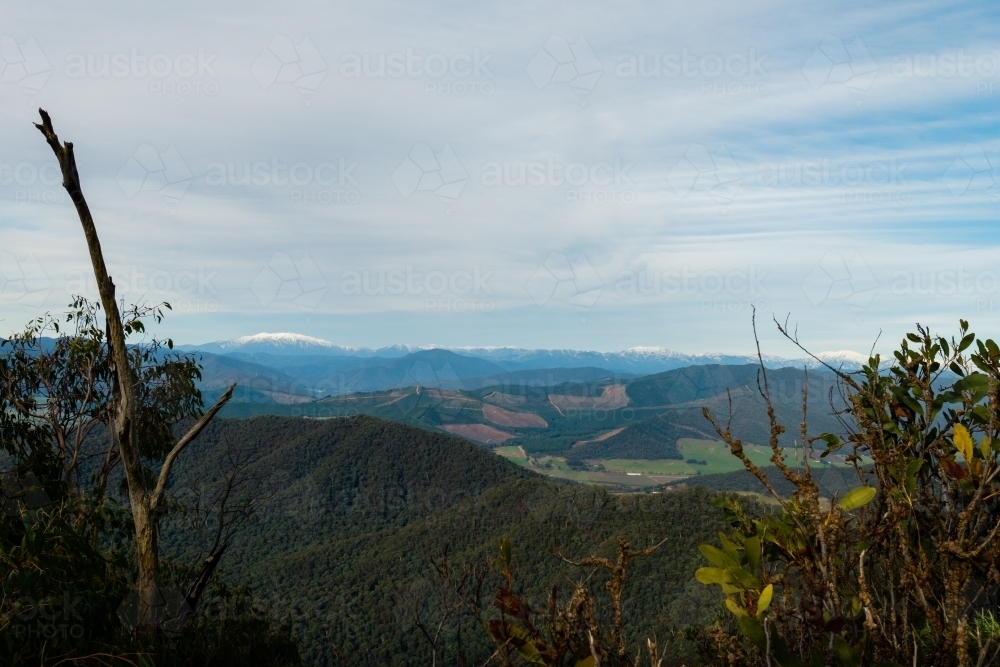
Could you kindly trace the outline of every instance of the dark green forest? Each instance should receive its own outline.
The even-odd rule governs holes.
[[[638,547],[668,539],[656,554],[637,561],[628,581],[625,610],[636,642],[653,635],[664,638],[693,623],[710,620],[717,612],[719,599],[690,578],[700,561],[696,545],[713,537],[722,524],[708,492],[697,489],[659,494],[616,495],[597,488],[557,483],[523,470],[467,441],[369,417],[323,420],[262,417],[246,420],[222,420],[209,428],[177,469],[171,490],[183,498],[206,471],[215,467],[227,441],[255,455],[252,471],[259,479],[256,489],[270,498],[233,539],[219,574],[226,581],[247,583],[271,603],[277,616],[289,618],[306,662],[318,665],[339,665],[335,645],[359,664],[424,665],[430,647],[415,625],[417,612],[430,619],[442,610],[435,605],[435,582],[430,562],[447,554],[455,563],[488,563],[504,535],[511,537],[516,566],[528,596],[543,603],[553,583],[566,590],[592,572],[560,562],[557,552],[575,560],[593,554],[613,555],[616,537],[623,535]],[[179,558],[195,556],[201,543],[180,514],[164,524],[164,545]],[[470,658],[480,665],[493,650],[487,639],[465,618],[463,638]],[[454,664],[455,653],[445,653],[443,664]],[[454,629],[446,650],[455,651]],[[676,651],[692,650],[678,639]]]

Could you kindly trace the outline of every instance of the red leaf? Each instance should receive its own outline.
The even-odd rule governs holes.
[[[965,467],[950,459],[942,459],[941,462],[946,471],[952,476],[963,480],[968,478],[968,473]]]

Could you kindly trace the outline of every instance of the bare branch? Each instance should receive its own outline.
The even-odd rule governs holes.
[[[232,384],[211,409],[204,414],[178,442],[169,453],[163,463],[155,489],[151,497],[150,508],[155,512],[162,502],[172,465],[184,448],[193,441],[212,420],[215,416],[232,398],[236,385]]]

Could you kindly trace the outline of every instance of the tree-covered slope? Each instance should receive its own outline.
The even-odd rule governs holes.
[[[193,492],[192,485],[234,451],[260,451],[252,466],[260,494],[267,496],[255,519],[236,535],[224,557],[220,577],[248,583],[292,621],[307,661],[318,666],[338,664],[331,641],[361,665],[427,665],[428,646],[415,625],[416,610],[433,619],[435,586],[430,562],[447,552],[455,563],[484,563],[493,559],[504,534],[513,539],[515,559],[529,597],[542,605],[553,583],[566,592],[571,582],[589,574],[559,560],[555,551],[575,560],[594,553],[611,556],[617,536],[623,535],[639,547],[668,537],[666,545],[652,557],[637,562],[628,584],[626,610],[640,634],[666,634],[668,626],[680,626],[714,612],[716,601],[689,582],[699,560],[695,545],[712,538],[718,527],[718,511],[709,504],[707,490],[645,495],[613,495],[597,488],[561,484],[523,470],[484,449],[460,439],[369,417],[362,416],[324,421],[271,417],[217,422],[181,457],[171,489],[183,498]],[[189,560],[197,556],[199,542],[177,528],[186,520],[179,515],[164,524],[164,546]],[[486,659],[485,637],[466,620],[462,637],[470,656]],[[490,580],[484,593],[489,599],[497,582]],[[456,656],[450,653],[440,664],[453,664]]]

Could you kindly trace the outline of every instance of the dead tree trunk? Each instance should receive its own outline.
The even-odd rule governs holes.
[[[164,460],[154,489],[147,488],[138,446],[135,422],[134,376],[130,368],[123,321],[116,301],[115,288],[106,266],[93,217],[83,194],[71,142],[60,143],[47,112],[39,108],[42,124],[36,124],[52,149],[60,165],[64,187],[75,205],[87,242],[102,305],[106,315],[108,342],[114,375],[112,429],[117,439],[127,482],[136,538],[136,554],[138,566],[137,596],[139,601],[138,616],[140,626],[156,625],[163,603],[158,601],[158,582],[159,566],[157,537],[158,517],[172,465],[182,450],[194,440],[232,396],[235,385],[231,386],[219,400],[175,445]]]

